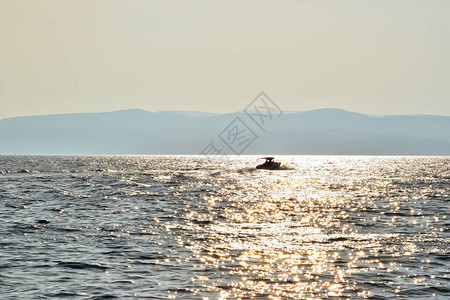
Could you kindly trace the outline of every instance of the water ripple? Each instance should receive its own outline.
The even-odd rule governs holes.
[[[331,297],[385,299],[396,297],[407,299],[433,296],[444,298],[450,295],[448,285],[450,260],[449,241],[450,158],[444,157],[368,157],[288,156],[280,158],[290,167],[282,171],[254,170],[255,156],[235,158],[228,164],[193,156],[0,156],[0,250],[0,292],[2,299],[27,298],[73,298],[102,299],[145,298],[159,299],[176,298],[274,298],[327,298]]]

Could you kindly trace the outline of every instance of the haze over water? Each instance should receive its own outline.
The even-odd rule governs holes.
[[[166,298],[193,299],[280,298],[373,297],[377,299],[400,298],[449,297],[450,237],[449,233],[450,157],[285,156],[278,158],[289,167],[278,171],[255,170],[256,156],[233,157],[229,163],[198,156],[0,156],[0,293],[3,299],[67,297],[81,299],[118,298]]]

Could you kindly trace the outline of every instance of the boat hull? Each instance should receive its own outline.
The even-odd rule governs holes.
[[[282,163],[276,162],[274,162],[270,164],[264,164],[266,163],[256,166],[256,169],[261,169],[272,170],[276,170],[280,168],[281,164]]]

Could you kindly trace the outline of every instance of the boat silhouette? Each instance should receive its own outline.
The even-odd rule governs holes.
[[[267,160],[265,162],[261,164],[256,166],[256,169],[260,169],[275,170],[280,169],[281,164],[280,162],[276,162],[274,161],[274,157],[263,157],[258,159],[263,159]]]

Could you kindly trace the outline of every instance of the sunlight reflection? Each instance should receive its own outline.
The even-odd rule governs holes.
[[[222,185],[218,193],[204,198],[208,206],[207,214],[215,213],[214,221],[205,228],[203,225],[191,224],[209,242],[205,244],[193,239],[190,247],[194,252],[196,257],[204,266],[217,269],[229,279],[226,285],[218,278],[204,277],[205,285],[208,289],[219,291],[221,299],[263,296],[279,298],[325,297],[340,297],[350,290],[355,292],[361,297],[371,297],[371,292],[359,291],[354,282],[348,280],[353,274],[364,272],[375,275],[380,269],[389,274],[401,267],[395,264],[387,266],[379,255],[382,240],[390,239],[396,241],[398,235],[394,233],[381,235],[376,233],[377,225],[396,227],[401,219],[396,213],[404,209],[400,199],[405,195],[394,195],[396,199],[388,198],[390,182],[380,182],[375,190],[371,183],[377,170],[385,167],[367,159],[345,161],[341,157],[339,168],[345,171],[346,176],[336,175],[335,158],[305,160],[301,158],[293,162],[299,170],[279,172],[248,172],[244,178],[241,173],[230,173],[228,183]],[[412,244],[394,242],[390,250],[395,255],[404,256],[416,250]],[[369,163],[373,169],[365,179],[354,170],[367,168]],[[355,226],[356,223],[376,229],[368,233],[363,226]],[[195,213],[189,210],[186,217],[192,220]],[[410,215],[420,214],[411,208]],[[381,202],[376,202],[380,197],[388,200]]]

